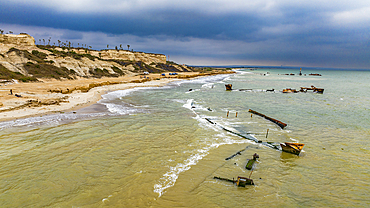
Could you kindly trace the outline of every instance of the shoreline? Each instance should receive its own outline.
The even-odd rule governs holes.
[[[163,86],[171,82],[186,79],[190,79],[203,76],[211,76],[219,74],[225,74],[236,73],[233,71],[214,71],[209,73],[189,72],[182,72],[175,76],[162,76],[159,74],[141,75],[137,74],[115,78],[85,79],[57,81],[58,80],[45,80],[39,83],[15,83],[6,85],[2,84],[0,87],[0,122],[10,121],[18,119],[54,114],[60,112],[69,112],[90,106],[101,100],[101,96],[109,91],[124,90],[139,87],[158,87]],[[13,95],[10,95],[10,89],[12,89]],[[17,98],[15,94],[22,96]]]

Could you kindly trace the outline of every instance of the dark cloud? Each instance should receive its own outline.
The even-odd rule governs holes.
[[[67,5],[59,10],[50,3],[44,2],[47,6],[41,6],[37,4],[22,4],[15,2],[0,2],[0,11],[2,15],[0,24],[12,24],[16,25],[60,29],[59,34],[55,31],[53,39],[58,39],[81,42],[98,47],[106,48],[106,45],[130,44],[138,50],[170,54],[176,57],[188,57],[190,63],[192,57],[197,58],[201,57],[205,60],[222,60],[226,63],[247,64],[251,61],[263,63],[281,63],[302,64],[311,66],[369,68],[369,39],[370,29],[363,26],[370,21],[370,16],[366,14],[367,9],[360,9],[367,3],[361,2],[351,6],[349,11],[342,5],[331,6],[330,2],[319,4],[290,2],[277,4],[269,7],[267,3],[261,6],[257,3],[256,10],[231,5],[229,9],[220,1],[216,1],[214,5],[224,5],[225,9],[211,6],[200,8],[205,5],[201,0],[198,8],[185,3],[179,6],[158,7],[151,9],[150,5],[144,8],[135,9],[132,5],[127,9],[120,10],[120,5],[112,12],[105,8],[100,11],[95,9],[102,5],[97,1],[93,1],[92,6],[81,12],[75,12],[78,8],[69,13]],[[42,32],[35,32],[35,39],[46,38],[51,35],[44,28]],[[363,19],[354,15],[358,7]],[[92,33],[100,38],[89,37]],[[114,1],[119,5],[120,1]],[[129,5],[130,2],[123,2]]]

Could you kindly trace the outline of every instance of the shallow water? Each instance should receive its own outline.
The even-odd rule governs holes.
[[[370,143],[368,139],[370,135],[370,96],[367,89],[370,71],[308,71],[303,73],[319,73],[323,76],[288,76],[280,74],[297,73],[291,69],[260,69],[256,71],[241,71],[233,75],[222,75],[172,83],[162,88],[143,88],[111,92],[105,95],[99,103],[73,114],[59,114],[0,123],[0,158],[1,162],[0,175],[0,207],[256,207],[260,206],[289,207],[368,207],[370,203],[368,191],[370,187]],[[302,153],[298,156],[272,149],[226,132],[220,126],[243,134],[252,133],[259,140],[279,143],[291,141],[305,143]],[[255,152],[260,156],[251,176],[256,186],[241,188],[227,182],[212,179],[216,176],[233,179],[239,176],[249,177],[251,171],[245,169],[246,162]],[[308,87],[312,85],[325,89],[324,94],[309,93],[283,94],[278,89]],[[276,125],[255,115],[251,117],[247,109],[252,109],[287,123],[287,127],[283,131]],[[250,91],[225,91],[225,83],[232,83],[234,89],[253,89]],[[243,149],[241,154],[229,160],[224,159]],[[218,125],[210,124],[205,118],[210,119]],[[273,88],[277,91],[273,92],[263,91]],[[269,132],[266,139],[267,128]]]

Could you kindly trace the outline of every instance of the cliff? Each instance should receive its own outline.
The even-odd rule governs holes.
[[[99,51],[82,48],[75,48],[35,45],[35,41],[33,37],[27,34],[14,35],[12,34],[0,35],[0,66],[1,74],[5,73],[9,74],[8,78],[19,79],[23,81],[35,81],[42,78],[69,79],[73,79],[77,77],[116,77],[128,74],[137,74],[146,71],[153,73],[159,73],[167,71],[177,72],[186,71],[193,71],[192,67],[185,66],[166,61],[166,56],[162,54],[156,54],[140,52],[136,52],[125,50],[103,50]]]
[[[35,41],[33,37],[27,34],[13,35],[15,34],[4,34],[6,35],[0,34],[0,42],[1,44],[19,46],[35,46]]]

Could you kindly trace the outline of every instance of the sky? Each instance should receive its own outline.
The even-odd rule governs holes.
[[[4,34],[11,31],[15,34],[27,33],[34,37],[37,44],[44,44],[38,40],[51,38],[51,43],[70,41],[76,46],[86,44],[97,50],[119,47],[126,49],[128,44],[135,51],[165,54],[170,60],[180,64],[197,65],[238,65],[285,66],[334,68],[365,69],[370,69],[370,0],[312,0],[308,1],[296,0],[140,0],[0,0],[0,29],[4,30]]]

